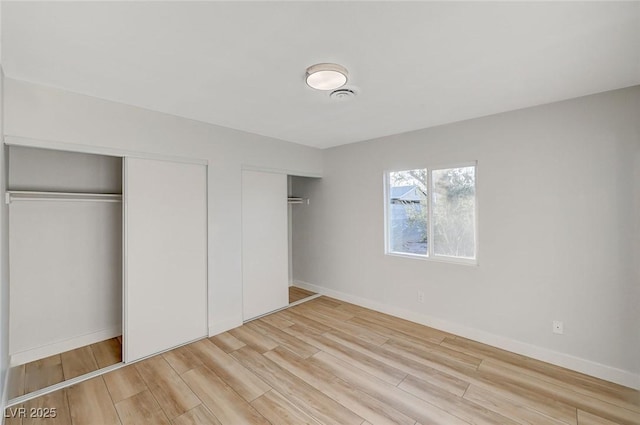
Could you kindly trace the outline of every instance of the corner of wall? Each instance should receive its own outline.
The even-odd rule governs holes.
[[[8,207],[5,202],[0,202],[0,383],[1,387],[0,392],[0,411],[4,418],[4,410],[8,399],[7,388],[8,368],[9,364],[8,343],[9,307],[8,303],[9,291],[8,256]],[[0,63],[0,193],[4,193],[6,189],[7,171],[4,141],[4,73]]]

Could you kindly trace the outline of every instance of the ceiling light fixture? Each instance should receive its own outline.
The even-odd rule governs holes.
[[[334,90],[346,84],[348,75],[347,69],[340,65],[332,63],[320,63],[308,67],[306,71],[306,83],[311,87],[318,90]]]

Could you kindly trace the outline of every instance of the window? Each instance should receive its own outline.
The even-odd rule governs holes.
[[[476,256],[476,165],[458,167],[408,170],[388,172],[386,180],[387,235],[386,242],[386,253],[423,257],[439,258],[465,262],[475,262]]]

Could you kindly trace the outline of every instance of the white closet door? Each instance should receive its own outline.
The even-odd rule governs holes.
[[[207,220],[206,167],[202,165],[133,158],[125,158],[124,193],[125,200],[124,317],[124,362],[136,360],[207,335]]]
[[[242,243],[243,297],[243,318],[247,320],[286,306],[288,302],[288,239],[287,204],[287,175],[244,170],[242,176]]]

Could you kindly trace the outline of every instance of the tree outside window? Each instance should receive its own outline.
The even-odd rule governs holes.
[[[427,168],[392,172],[388,173],[387,228],[387,251],[396,254],[406,254],[427,257],[431,256],[473,260],[476,256],[475,225],[475,209],[476,189],[475,166],[466,166],[428,170]]]

